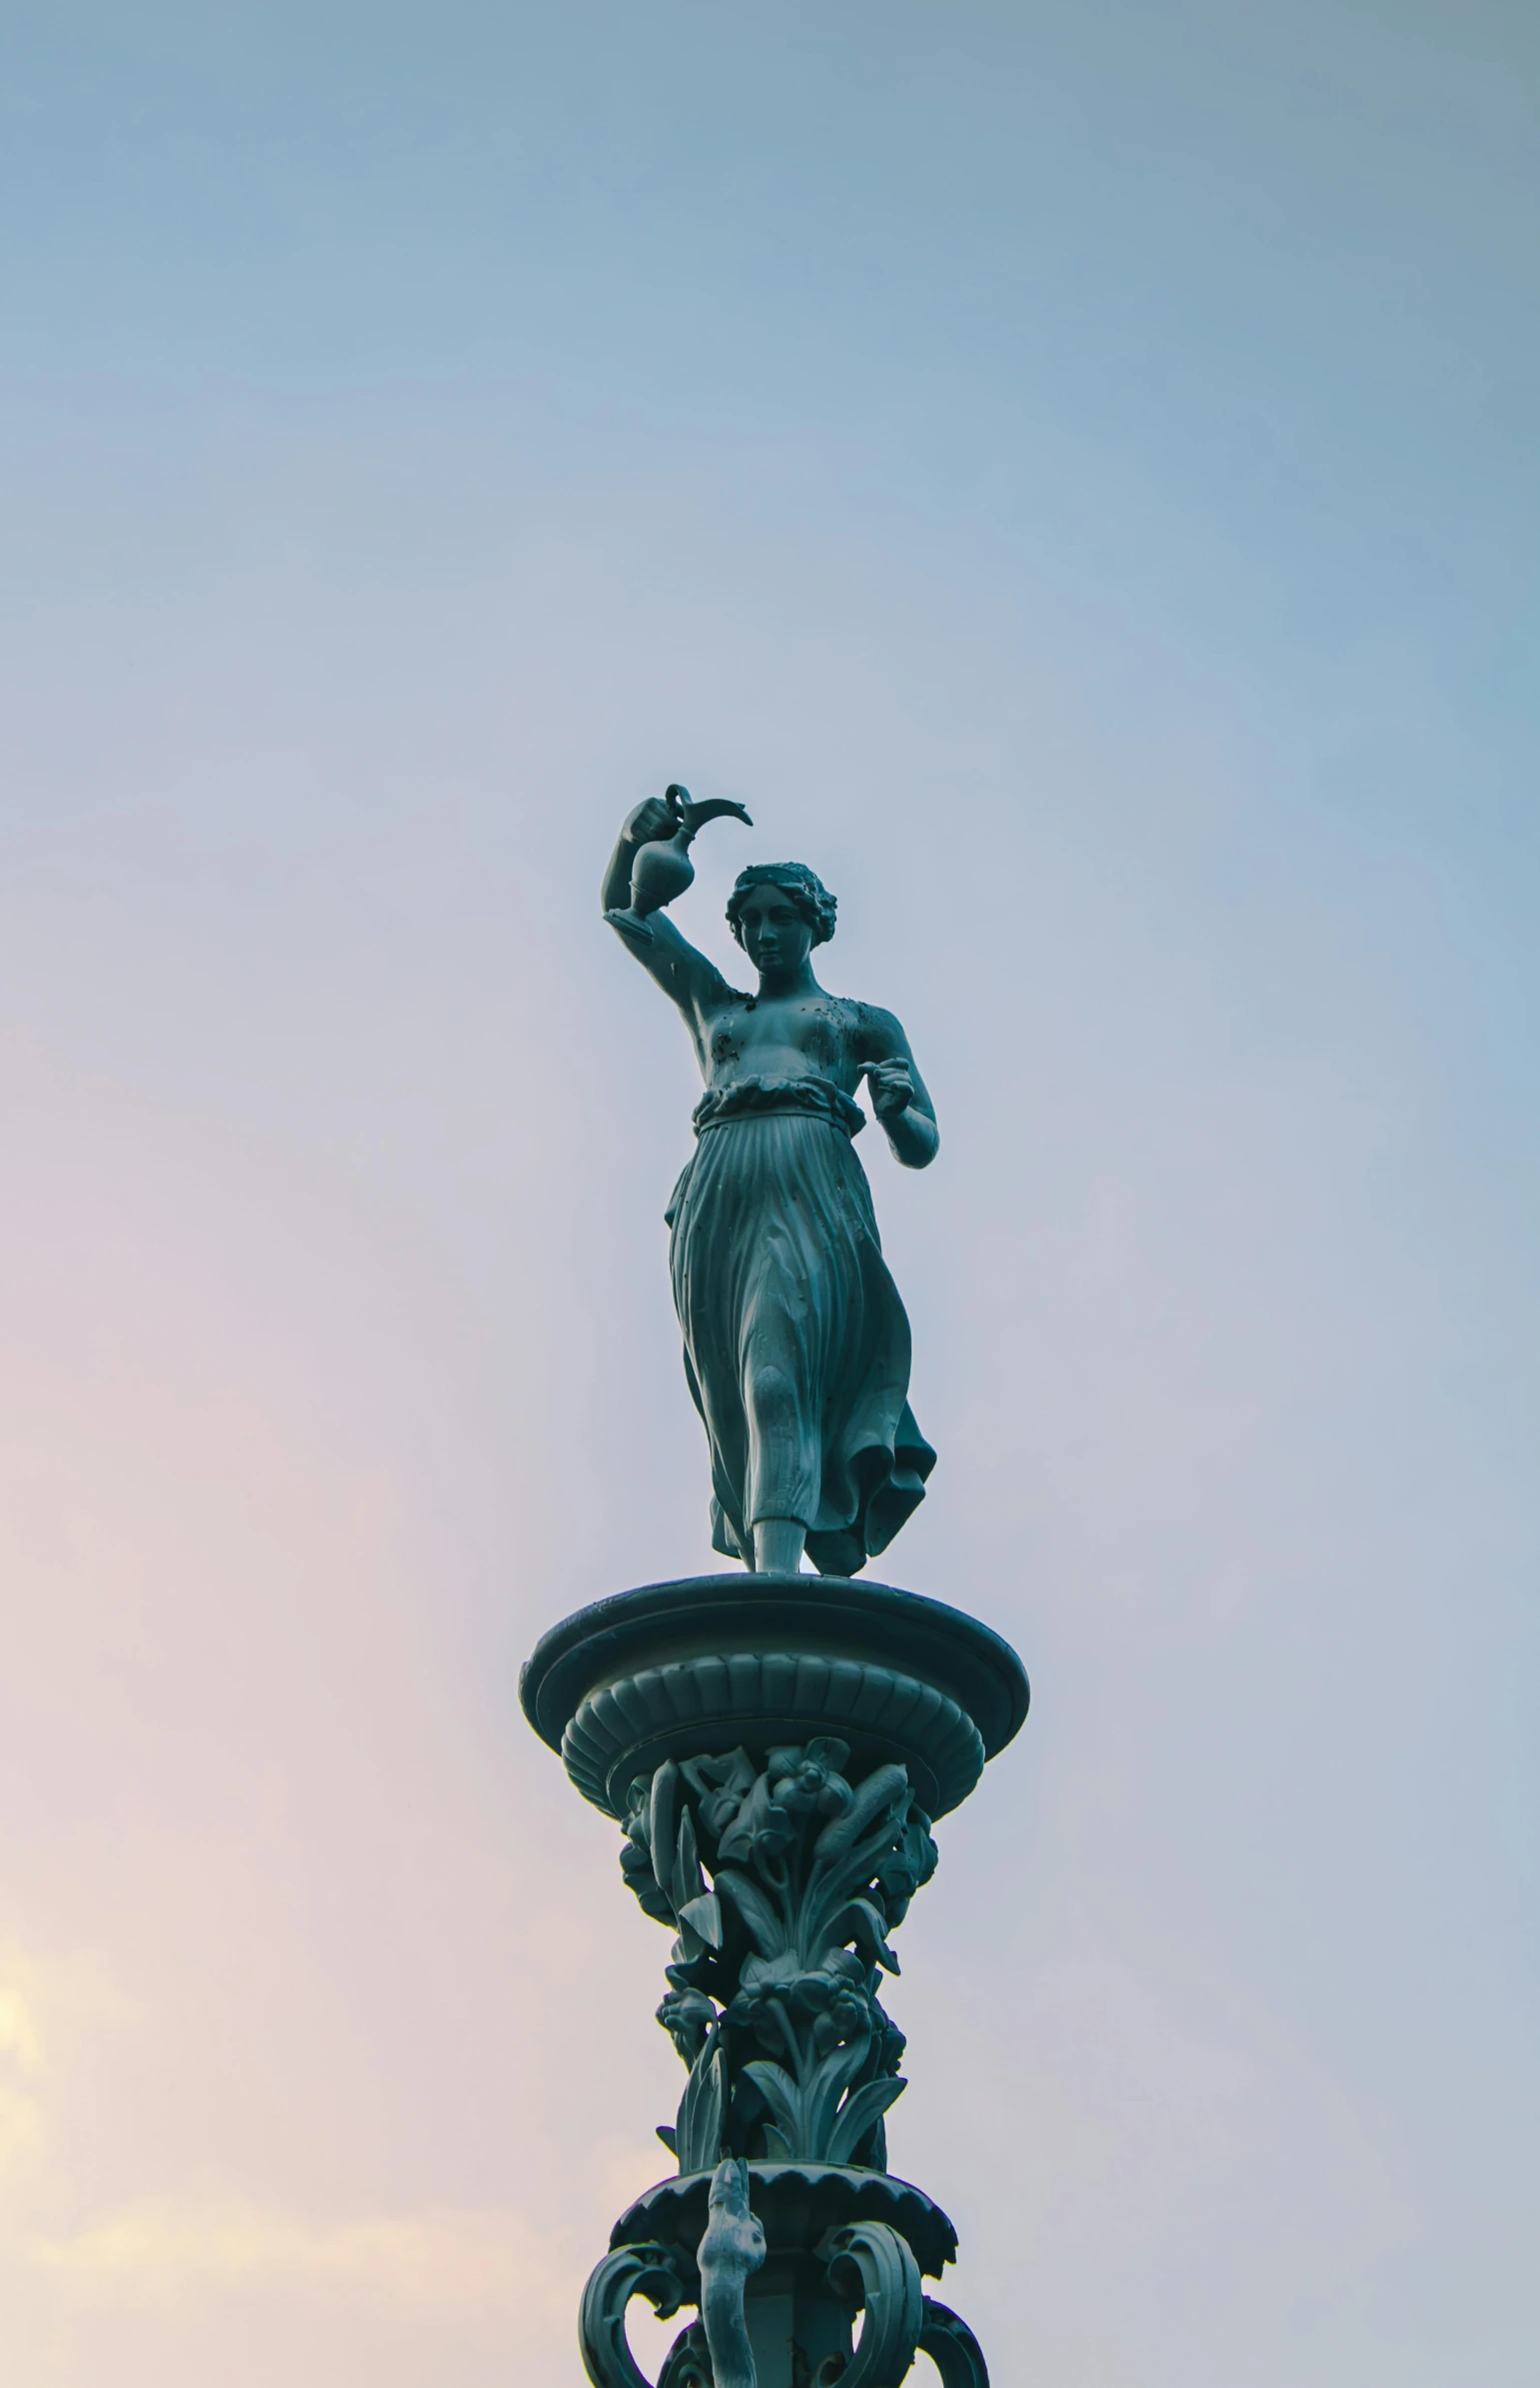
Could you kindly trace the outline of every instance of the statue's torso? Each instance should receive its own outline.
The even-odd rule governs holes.
[[[865,1055],[867,1009],[864,1005],[818,991],[810,996],[772,999],[736,996],[704,1024],[700,1042],[703,1070],[709,1087],[724,1088],[746,1078],[792,1079],[805,1076],[823,1079],[853,1097]]]

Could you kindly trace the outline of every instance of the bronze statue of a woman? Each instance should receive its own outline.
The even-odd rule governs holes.
[[[865,1122],[854,1095],[863,1077],[894,1157],[907,1168],[927,1167],[939,1145],[933,1110],[898,1021],[884,1010],[825,993],[812,975],[810,951],[833,936],[835,900],[801,864],[759,865],[740,874],[727,911],[734,934],[759,976],[755,995],[735,990],[665,917],[662,875],[639,904],[632,885],[639,854],[706,813],[677,788],[636,808],[626,821],[603,885],[605,915],[686,1019],[708,1088],[694,1115],[698,1146],[670,1201],[673,1285],[691,1391],[709,1432],[713,1471],[713,1547],[761,1572],[795,1572],[804,1549],[821,1574],[853,1575],[889,1542],[920,1500],[935,1456],[908,1409],[909,1324],[881,1251],[867,1179],[850,1141]]]

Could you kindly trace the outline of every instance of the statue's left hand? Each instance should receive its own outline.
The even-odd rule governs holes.
[[[899,1116],[913,1100],[914,1086],[907,1065],[900,1061],[887,1061],[868,1065],[866,1071],[874,1110],[879,1121],[889,1121]]]

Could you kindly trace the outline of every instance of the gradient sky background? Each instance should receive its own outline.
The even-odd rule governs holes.
[[[658,2174],[681,2075],[653,2016],[667,1943],[622,1890],[614,1834],[517,1715],[517,1663],[556,1617],[620,1585],[709,1564],[704,1449],[678,1364],[661,1210],[687,1148],[694,1065],[673,1016],[597,923],[596,880],[623,811],[673,777],[748,801],[760,827],[709,831],[681,925],[726,960],[722,897],[744,860],[805,856],[842,898],[825,980],[899,1012],[938,1102],[942,1159],[918,1179],[862,1146],[917,1345],[912,1401],[941,1463],[883,1574],[972,1607],[1017,1642],[1035,1684],[1029,1727],[942,1834],[942,1867],[902,1934],[912,2087],[891,2121],[892,2162],[949,2207],[964,2244],[948,2286],[1004,2382],[1095,2388],[1532,2388],[1540,2123],[1536,630],[1540,24],[1521,0],[779,5],[7,4],[1,13],[0,1273],[0,2351],[14,2388],[579,2388],[573,2305],[616,2211]]]

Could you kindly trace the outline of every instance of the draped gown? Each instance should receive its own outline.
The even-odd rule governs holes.
[[[936,1454],[920,1433],[907,1401],[911,1340],[906,1314],[882,1255],[867,1179],[850,1141],[865,1123],[858,1104],[825,1079],[751,1077],[708,1091],[694,1114],[698,1145],[669,1205],[672,1275],[690,1388],[709,1435],[713,1473],[713,1545],[726,1555],[749,1558],[754,1524],[769,1518],[796,1519],[805,1526],[807,1554],[822,1573],[853,1574],[886,1545],[921,1499]]]

